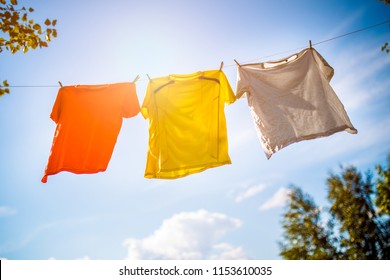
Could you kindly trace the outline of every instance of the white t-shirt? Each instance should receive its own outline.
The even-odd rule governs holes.
[[[344,130],[355,135],[357,131],[353,126],[341,102],[329,83],[334,73],[333,69],[315,49],[309,48],[282,60],[262,63],[240,65],[238,68],[237,97],[241,96],[246,93],[248,103],[260,141],[268,159],[279,150],[295,142],[327,136]]]

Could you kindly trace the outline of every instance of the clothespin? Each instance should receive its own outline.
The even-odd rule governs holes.
[[[309,41],[309,46],[311,50],[312,48],[312,43],[310,39]]]
[[[152,80],[148,74],[146,74],[150,82],[152,82]]]
[[[238,60],[233,59],[236,64],[240,67],[242,66],[236,61]]]
[[[140,77],[138,74],[133,81],[133,83],[136,83],[140,78]]]
[[[219,71],[221,71],[223,67],[224,63],[223,60],[220,65]]]
[[[63,87],[62,83],[59,81],[58,82],[61,88]]]

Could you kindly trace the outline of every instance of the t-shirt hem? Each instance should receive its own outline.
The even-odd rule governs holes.
[[[231,164],[231,160],[210,164],[206,166],[199,166],[199,168],[195,167],[191,167],[190,169],[195,169],[193,170],[185,169],[187,170],[179,169],[165,169],[155,173],[151,172],[145,172],[144,177],[148,179],[174,179],[181,178],[194,174],[199,173],[211,168],[219,167],[224,165]],[[184,171],[184,173],[183,174],[175,175],[166,175],[163,173],[181,172],[179,171]]]
[[[107,168],[94,170],[79,170],[64,168],[62,168],[54,172],[46,173],[44,175],[41,180],[42,183],[46,183],[48,179],[48,176],[56,175],[57,174],[64,171],[76,174],[93,174],[101,172],[105,172]]]
[[[347,132],[351,134],[356,134],[359,132],[352,126],[346,125],[342,125],[344,126],[337,127],[324,132],[311,134],[298,137],[291,138],[285,141],[276,147],[280,147],[276,150],[275,148],[272,152],[272,150],[265,149],[265,153],[267,157],[267,159],[270,159],[272,155],[284,148],[294,143],[296,143],[304,140],[308,140],[325,137],[329,136],[338,132],[346,131]]]

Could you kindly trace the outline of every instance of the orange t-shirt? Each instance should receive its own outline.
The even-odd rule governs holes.
[[[48,175],[53,175],[63,171],[67,171],[79,174],[94,173],[105,171],[110,160],[122,123],[122,118],[129,118],[136,115],[140,112],[140,107],[134,83],[116,83],[118,84],[69,86],[62,87],[59,91],[50,116],[57,125],[48,161],[44,175],[41,181],[46,184]]]

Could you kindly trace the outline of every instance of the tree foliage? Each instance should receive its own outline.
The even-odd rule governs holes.
[[[389,43],[386,42],[381,48],[381,50],[387,53],[390,53]]]
[[[4,51],[8,51],[13,54],[17,53],[19,51],[23,51],[23,53],[27,53],[31,49],[48,47],[48,44],[52,39],[57,37],[57,31],[55,28],[57,20],[46,19],[43,24],[40,24],[31,19],[31,15],[34,11],[34,8],[18,7],[18,0],[0,0],[0,53]],[[6,93],[9,93],[8,83],[5,79],[0,86],[0,96]]]
[[[285,259],[341,259],[350,260],[373,259],[390,259],[390,221],[389,217],[390,199],[389,193],[390,157],[387,169],[376,167],[379,175],[376,185],[372,183],[372,177],[368,172],[364,179],[362,175],[354,166],[343,168],[340,174],[332,174],[327,178],[329,209],[320,211],[320,209],[309,195],[302,192],[300,188],[294,187],[290,194],[290,200],[283,217],[282,224],[284,231],[283,240],[280,244],[281,250],[280,255]],[[324,218],[320,215],[326,215],[328,221],[324,224]]]
[[[390,215],[390,154],[388,157],[388,164],[387,168],[379,165],[376,168],[378,174],[377,185],[377,190],[378,194],[376,199],[376,203],[379,209],[379,213],[384,214]]]
[[[286,259],[335,259],[337,255],[336,249],[332,246],[331,235],[328,229],[321,224],[320,208],[315,204],[313,199],[308,194],[304,194],[301,189],[297,187],[293,187],[289,195],[290,199],[289,211],[286,212],[284,216],[283,228],[285,231],[284,236],[285,242],[281,244],[282,248],[281,256]]]
[[[338,244],[346,259],[377,259],[389,258],[388,245],[389,230],[380,214],[377,213],[373,202],[374,190],[371,177],[368,174],[364,180],[362,176],[353,166],[343,170],[342,175],[331,175],[328,179],[329,194],[328,198],[331,204],[330,213],[335,220],[340,224],[340,243]]]

